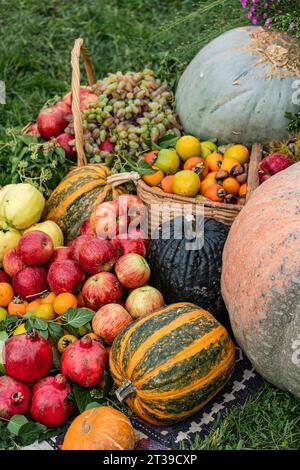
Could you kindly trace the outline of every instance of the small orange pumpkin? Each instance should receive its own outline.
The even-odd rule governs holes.
[[[103,406],[89,409],[80,414],[71,424],[66,433],[62,447],[62,450],[133,450],[135,442],[134,435],[134,431],[130,421],[123,413],[110,407]]]

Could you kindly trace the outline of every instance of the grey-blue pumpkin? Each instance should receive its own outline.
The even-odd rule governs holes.
[[[216,136],[221,144],[236,142],[248,145],[257,141],[263,143],[286,138],[288,134],[287,130],[288,120],[285,116],[286,111],[294,113],[300,111],[300,42],[280,32],[250,26],[231,30],[223,34],[202,49],[188,66],[180,79],[176,93],[177,112],[185,131],[205,140]]]

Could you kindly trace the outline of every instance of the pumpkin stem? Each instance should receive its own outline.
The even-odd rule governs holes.
[[[131,381],[127,379],[127,380],[124,381],[116,391],[116,396],[119,401],[122,402],[128,398],[131,397],[135,397],[137,393],[136,387],[134,385]]]

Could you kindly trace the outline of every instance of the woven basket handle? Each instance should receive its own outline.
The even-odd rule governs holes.
[[[126,172],[112,175],[107,178],[107,184],[112,186],[112,188],[130,181],[135,183],[135,185],[140,178],[140,177],[139,173],[133,171],[131,172]]]
[[[92,86],[94,83],[94,78],[93,69],[88,51],[83,45],[83,39],[78,37],[75,42],[71,55],[72,79],[71,85],[72,99],[72,110],[74,121],[74,127],[76,143],[77,159],[77,166],[83,166],[87,165],[87,161],[84,149],[83,129],[81,112],[80,109],[80,68],[79,64],[80,56],[82,53],[86,73],[89,85]]]

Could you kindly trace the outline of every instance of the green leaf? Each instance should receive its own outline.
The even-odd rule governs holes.
[[[47,431],[47,427],[39,423],[35,422],[28,422],[20,427],[19,431],[18,436],[23,446],[24,445],[29,445],[35,442],[42,435]]]
[[[109,371],[104,370],[103,379],[101,380],[104,380],[104,387],[102,391],[103,391],[103,396],[107,396],[111,390],[113,385],[113,380],[111,376],[108,372]]]
[[[143,160],[140,160],[136,168],[136,171],[141,175],[152,174],[156,172],[158,170],[153,169],[149,163],[142,159]]]
[[[25,324],[25,327],[26,331],[30,331],[33,327],[32,319],[28,319]]]
[[[10,447],[11,441],[11,435],[7,428],[6,424],[0,420],[0,449],[7,449]]]
[[[171,147],[175,147],[176,144],[179,138],[178,136],[174,136],[173,134],[168,134],[163,137],[157,142],[157,149],[166,149]]]
[[[89,403],[93,402],[93,400],[90,393],[91,389],[81,387],[75,384],[73,386],[73,392],[74,396],[78,409],[80,413],[84,411]]]
[[[25,135],[21,134],[23,135],[19,135],[18,138],[19,140],[27,145],[31,144],[38,143],[38,138],[35,136]]]
[[[26,320],[30,319],[32,316],[32,312],[31,311],[27,312],[25,315],[24,314],[22,318]]]
[[[56,347],[53,346],[52,348],[53,360],[53,364],[56,369],[60,370],[61,364],[61,357]]]
[[[41,336],[47,340],[49,338],[49,334],[48,330],[37,330],[40,336]]]
[[[90,310],[86,308],[70,308],[65,314],[60,317],[60,321],[61,320],[63,325],[66,326],[68,325],[75,328],[79,328],[87,323],[94,317],[95,313],[95,312]]]
[[[28,419],[26,417],[22,415],[16,414],[10,420],[7,426],[8,431],[12,434],[14,435],[18,435],[19,433],[20,428],[25,424],[28,423]]]
[[[31,319],[32,327],[38,330],[39,330],[39,332],[48,330],[48,323],[45,319],[37,317],[35,317]]]
[[[64,335],[64,332],[62,326],[54,322],[49,322],[48,325],[48,330],[50,335],[56,344],[58,342],[60,338]]]
[[[89,402],[85,409],[86,410],[93,408],[97,408],[97,407],[101,406],[101,404],[97,402],[91,402],[90,404]]]

